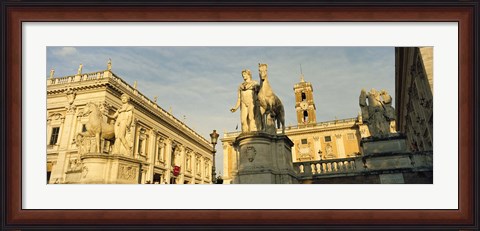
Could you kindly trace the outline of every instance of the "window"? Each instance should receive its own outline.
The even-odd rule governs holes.
[[[58,139],[59,131],[60,127],[54,127],[53,126],[52,131],[49,144],[51,145],[55,145],[57,143]]]
[[[347,139],[350,140],[354,140],[355,138],[353,133],[348,133],[347,135]]]
[[[82,132],[86,132],[87,131],[86,126],[84,123],[82,126]]]
[[[325,136],[324,138],[325,142],[331,142],[331,136]]]
[[[303,119],[305,123],[308,122],[308,112],[306,111],[303,112],[304,119]]]
[[[306,95],[303,91],[301,94],[301,98],[303,100],[301,101],[306,100]]]
[[[307,139],[301,139],[301,143],[303,144],[307,144]]]

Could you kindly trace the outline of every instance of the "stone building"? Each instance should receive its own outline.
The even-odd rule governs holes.
[[[411,152],[422,151],[429,151],[433,150],[433,47],[397,47],[395,51],[396,68],[395,73],[396,108],[397,126],[398,131],[406,136],[407,147]]]
[[[106,70],[89,73],[83,73],[81,64],[77,74],[63,77],[54,77],[53,69],[46,82],[47,86],[47,183],[119,183],[142,184],[148,183],[173,184],[210,184],[212,180],[212,167],[213,163],[212,146],[208,141],[158,105],[155,100],[150,99],[137,90],[136,83],[132,86],[113,73],[110,60]],[[122,141],[116,137],[114,141],[105,136],[107,128],[119,129],[118,118],[125,106],[132,114],[128,116],[129,122],[125,127]],[[90,136],[95,126],[91,122],[92,116],[96,111],[99,116],[103,132],[98,143],[95,136]],[[121,133],[115,131],[116,136]]]
[[[285,134],[293,141],[294,145],[292,148],[292,159],[294,163],[304,163],[317,162],[321,160],[330,161],[338,159],[343,159],[354,158],[361,155],[361,151],[360,142],[362,138],[370,136],[367,125],[363,123],[361,114],[354,118],[340,119],[332,121],[317,122],[316,117],[316,106],[314,101],[313,88],[312,84],[304,80],[304,76],[302,75],[299,82],[294,85],[295,107],[298,125],[294,126],[286,126]],[[231,183],[235,176],[238,156],[237,152],[234,148],[233,142],[240,132],[224,133],[224,137],[221,140],[223,144],[224,161],[223,178],[225,184]],[[391,129],[393,133],[396,127],[393,121]]]

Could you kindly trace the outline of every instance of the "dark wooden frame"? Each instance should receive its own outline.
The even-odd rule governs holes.
[[[478,216],[478,142],[478,92],[479,88],[478,73],[478,3],[449,1],[441,3],[430,2],[402,3],[389,1],[356,3],[340,2],[335,3],[303,0],[296,2],[283,1],[269,2],[243,2],[239,1],[221,2],[130,2],[120,1],[113,3],[89,2],[64,2],[56,3],[37,1],[30,2],[18,1],[2,2],[2,60],[1,97],[2,127],[1,131],[2,169],[2,228],[53,228],[57,226],[80,228],[105,226],[138,228],[147,226],[164,227],[176,225],[188,225],[192,228],[207,225],[211,228],[238,225],[253,227],[258,226],[304,226],[346,228],[376,228],[390,226],[400,228],[432,228],[475,229],[479,227]],[[451,21],[459,23],[459,154],[459,210],[453,210],[24,210],[21,205],[22,109],[21,57],[22,53],[21,40],[21,23],[29,21],[281,21]]]

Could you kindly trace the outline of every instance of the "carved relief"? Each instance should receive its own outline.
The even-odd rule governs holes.
[[[253,162],[254,159],[256,155],[256,149],[252,146],[248,146],[247,148],[246,146],[245,154],[246,156],[249,161],[249,162]]]
[[[118,178],[120,179],[124,179],[128,180],[135,179],[136,175],[136,174],[138,171],[136,167],[121,165],[120,164],[118,171]]]
[[[76,106],[74,105],[73,104],[76,97],[76,92],[70,89],[66,89],[65,92],[68,104],[65,108],[67,109],[67,113],[71,113],[75,112]]]
[[[78,171],[82,170],[82,165],[81,161],[77,158],[73,159],[69,161],[68,170],[66,171]]]
[[[87,175],[89,170],[88,171],[88,167],[84,166],[83,165],[82,172],[82,178],[86,178]]]
[[[56,112],[58,113],[53,113],[48,117],[47,122],[48,123],[52,123],[50,122],[56,121],[62,123],[64,122],[65,118],[65,116],[61,113],[60,113]]]
[[[333,149],[330,143],[326,145],[325,150],[326,155],[324,156],[328,159],[332,158],[334,157],[333,150]]]

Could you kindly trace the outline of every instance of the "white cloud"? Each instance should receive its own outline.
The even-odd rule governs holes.
[[[72,55],[75,55],[77,53],[77,49],[73,47],[63,47],[61,48],[55,49],[53,52],[53,54],[59,56],[64,57]]]

